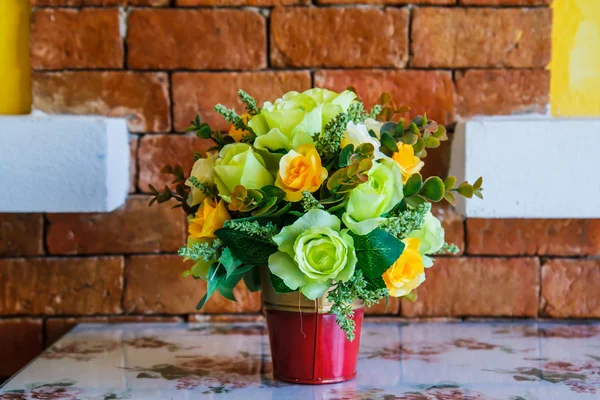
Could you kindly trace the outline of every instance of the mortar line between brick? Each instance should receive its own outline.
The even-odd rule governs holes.
[[[174,132],[175,128],[174,111],[173,85],[173,72],[168,71],[170,72],[167,72],[168,86],[169,111],[169,117],[170,121],[169,124],[169,132]]]

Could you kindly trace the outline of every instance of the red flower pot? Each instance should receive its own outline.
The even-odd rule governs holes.
[[[329,314],[331,304],[325,296],[314,301],[307,299],[298,292],[277,295],[268,281],[263,280],[263,295],[272,355],[274,378],[284,381],[307,384],[323,384],[347,381],[355,377],[364,309],[362,303],[356,302],[354,306],[354,319],[356,326],[356,338],[349,342],[344,331],[337,325],[335,315]]]

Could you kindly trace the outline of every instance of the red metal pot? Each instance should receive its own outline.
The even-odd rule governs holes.
[[[332,305],[326,298],[327,294],[314,301],[308,299],[298,292],[287,294],[276,294],[268,278],[268,269],[265,268],[267,273],[263,275],[263,297],[272,354],[274,377],[283,381],[307,384],[323,384],[347,381],[355,377],[364,311],[362,301],[353,303],[356,334],[354,341],[349,341],[344,332],[336,323],[336,316],[328,313]]]

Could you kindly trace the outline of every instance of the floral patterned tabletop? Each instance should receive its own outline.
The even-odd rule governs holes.
[[[473,323],[366,323],[363,330],[357,379],[345,383],[317,386],[292,385],[272,379],[268,340],[262,323],[136,324],[110,325],[85,324],[77,327],[0,388],[0,400],[57,399],[108,400],[131,399],[312,399],[326,400],[405,399],[411,400],[492,399],[600,399],[600,323],[481,322]]]

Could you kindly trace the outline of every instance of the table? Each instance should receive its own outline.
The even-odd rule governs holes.
[[[111,325],[97,324],[79,325],[0,388],[0,400],[47,399],[117,400],[124,399],[287,399],[352,400],[356,399],[461,400],[506,399],[514,400],[580,399],[600,399],[600,323],[521,322],[478,322],[436,323],[369,322],[364,325],[357,379],[345,383],[317,386],[287,384],[272,379],[267,331],[262,323],[134,324]]]

